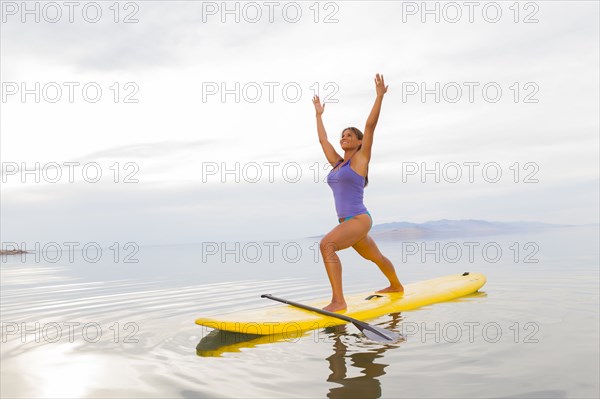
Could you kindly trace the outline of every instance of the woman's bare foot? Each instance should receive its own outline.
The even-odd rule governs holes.
[[[396,292],[404,292],[404,289],[402,285],[398,286],[394,286],[390,285],[390,286],[381,290],[375,292],[379,293]]]
[[[323,308],[323,310],[326,310],[332,312],[341,311],[346,309],[347,307],[347,305],[345,301],[341,301],[343,302],[331,302],[330,304]]]

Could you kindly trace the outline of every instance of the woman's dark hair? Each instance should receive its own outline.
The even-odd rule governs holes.
[[[343,132],[347,130],[351,130],[357,137],[360,140],[364,139],[363,138],[363,134],[358,128],[354,127],[348,127],[344,129],[343,128],[342,134],[343,136]],[[365,178],[365,184],[364,186],[365,188],[368,184],[368,172]],[[362,145],[363,144],[359,145],[358,149],[359,151]]]

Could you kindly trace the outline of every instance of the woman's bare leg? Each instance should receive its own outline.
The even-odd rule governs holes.
[[[360,214],[338,225],[322,238],[320,245],[320,249],[331,286],[332,286],[332,299],[330,304],[322,309],[332,311],[337,311],[346,309],[347,305],[344,299],[342,284],[342,271],[341,262],[336,252],[349,247],[367,235],[371,225],[371,220],[368,214]]]
[[[390,286],[376,292],[403,292],[404,289],[397,276],[393,265],[390,260],[381,254],[381,253],[373,239],[368,235],[352,246],[362,257],[375,263],[376,263],[379,268],[390,282]]]

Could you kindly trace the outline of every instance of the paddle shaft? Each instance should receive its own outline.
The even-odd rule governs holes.
[[[364,323],[356,319],[343,315],[332,312],[326,310],[313,307],[299,303],[284,299],[275,297],[269,294],[264,294],[260,296],[263,298],[267,298],[287,304],[307,310],[322,314],[328,316],[344,320],[353,323]]]
[[[343,320],[353,324],[370,339],[382,342],[396,342],[399,336],[400,335],[381,328],[373,326],[365,322],[343,315],[324,310],[288,300],[275,297],[269,294],[263,294],[260,298],[266,298],[303,309]]]

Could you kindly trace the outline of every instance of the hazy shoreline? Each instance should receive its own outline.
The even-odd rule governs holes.
[[[464,236],[485,236],[498,235],[512,233],[519,233],[535,232],[549,229],[571,227],[579,227],[576,225],[566,225],[552,224],[540,222],[525,222],[521,221],[513,222],[499,222],[470,219],[456,220],[440,219],[442,220],[429,221],[424,223],[398,222],[383,223],[374,225],[368,234],[376,238],[398,240],[408,239],[447,238],[452,238]],[[313,238],[323,237],[322,235],[308,237]]]
[[[29,253],[28,251],[19,249],[3,250],[0,249],[0,255],[17,255]]]

